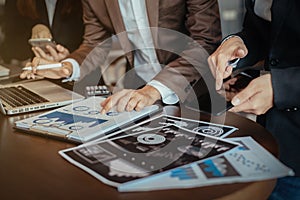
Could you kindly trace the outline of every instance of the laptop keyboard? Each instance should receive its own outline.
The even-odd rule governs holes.
[[[0,88],[0,96],[1,100],[13,107],[19,106],[23,106],[40,103],[48,102],[48,100],[33,92],[27,89],[22,86],[11,86],[13,87]]]

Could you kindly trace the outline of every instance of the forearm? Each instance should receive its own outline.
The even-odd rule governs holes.
[[[179,38],[174,47],[173,53],[177,54],[178,58],[168,63],[167,65],[154,79],[160,82],[175,92],[175,93],[183,102],[192,91],[193,84],[197,82],[201,77],[203,75],[209,73],[209,68],[207,63],[207,59],[210,53],[211,53],[215,50],[221,39],[221,30],[219,13],[218,2],[215,0],[211,1],[197,0],[189,0],[187,3],[187,18],[185,23],[189,34],[184,37],[182,35],[176,36]],[[175,47],[177,43],[178,47]]]

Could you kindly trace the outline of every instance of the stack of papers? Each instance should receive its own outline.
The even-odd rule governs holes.
[[[148,106],[140,112],[133,111],[120,113],[112,111],[104,115],[100,114],[100,102],[106,98],[98,97],[91,97],[82,101],[29,118],[15,122],[16,127],[22,129],[33,132],[58,136],[71,141],[87,142],[76,147],[59,151],[59,154],[71,163],[85,171],[104,183],[117,188],[121,192],[147,191],[154,190],[188,188],[240,182],[257,181],[295,175],[293,171],[284,165],[250,137],[232,138],[226,138],[238,128],[230,126],[171,116],[162,114],[150,117],[150,115],[160,110],[158,105]],[[142,122],[136,124],[136,120],[143,118]]]
[[[284,165],[276,158],[257,143],[250,137],[233,138],[223,139],[237,129],[234,127],[181,118],[174,117],[166,115],[160,115],[123,130],[116,132],[105,138],[81,145],[77,147],[60,151],[59,154],[71,163],[87,172],[102,182],[115,187],[121,192],[149,191],[154,190],[189,188],[222,184],[265,180],[294,175],[293,171]]]
[[[237,143],[226,141],[222,139],[193,132],[174,125],[168,125],[130,135],[127,135],[111,140],[88,143],[75,148],[66,150],[60,152],[61,155],[72,163],[88,172],[101,181],[112,186],[118,186],[129,181],[139,180],[141,178],[150,177],[175,168],[190,164],[196,161],[203,160],[223,154],[231,151],[239,146]]]
[[[129,182],[119,185],[118,190],[122,192],[144,191],[168,189],[190,188],[223,184],[242,182],[260,181],[262,180],[273,179],[286,176],[293,176],[294,172],[276,159],[276,158],[263,148],[250,137],[243,137],[239,138],[233,138],[228,140],[242,144],[236,151],[226,152],[224,155],[203,161],[198,162],[163,173],[156,176]]]

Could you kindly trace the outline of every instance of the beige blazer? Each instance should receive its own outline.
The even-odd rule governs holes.
[[[147,11],[150,27],[164,28],[162,30],[173,30],[169,33],[165,34],[158,31],[152,32],[154,42],[157,49],[156,53],[160,63],[164,65],[163,69],[154,79],[162,83],[171,89],[178,95],[181,100],[185,99],[189,93],[192,85],[201,77],[199,70],[207,70],[206,57],[217,47],[218,43],[221,39],[221,31],[218,4],[216,0],[146,0]],[[85,31],[84,40],[80,48],[69,56],[78,61],[81,66],[81,78],[89,73],[103,61],[106,57],[109,43],[98,46],[113,35],[118,34],[118,38],[121,46],[126,53],[129,69],[133,68],[133,54],[131,50],[132,47],[128,39],[126,34],[124,34],[125,28],[119,7],[118,0],[83,0]],[[207,53],[196,48],[194,49],[189,46],[188,49],[185,49],[186,43],[190,44],[191,42],[182,38],[183,34],[194,40],[204,48]],[[176,51],[175,55],[171,51]],[[159,46],[163,46],[162,50]],[[181,51],[179,55],[177,51]]]

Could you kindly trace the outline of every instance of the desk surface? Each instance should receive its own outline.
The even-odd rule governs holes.
[[[152,199],[212,199],[216,198],[229,199],[265,199],[274,186],[275,180],[248,183],[230,184],[190,189],[157,191],[151,192],[127,193],[120,193],[114,188],[106,185],[102,183],[95,178],[69,163],[58,154],[59,150],[72,147],[75,145],[64,142],[38,136],[30,135],[19,132],[13,128],[14,121],[35,115],[36,113],[20,115],[10,117],[0,114],[0,199],[102,199],[129,199],[141,199],[145,200]],[[269,133],[261,126],[247,119],[232,113],[226,113],[226,116],[216,117],[212,117],[189,110],[181,109],[181,116],[194,119],[209,120],[216,123],[223,123],[234,126],[240,129],[229,136],[251,136],[274,155],[278,155],[276,142]],[[175,107],[166,107],[165,111],[169,114],[174,114]]]

